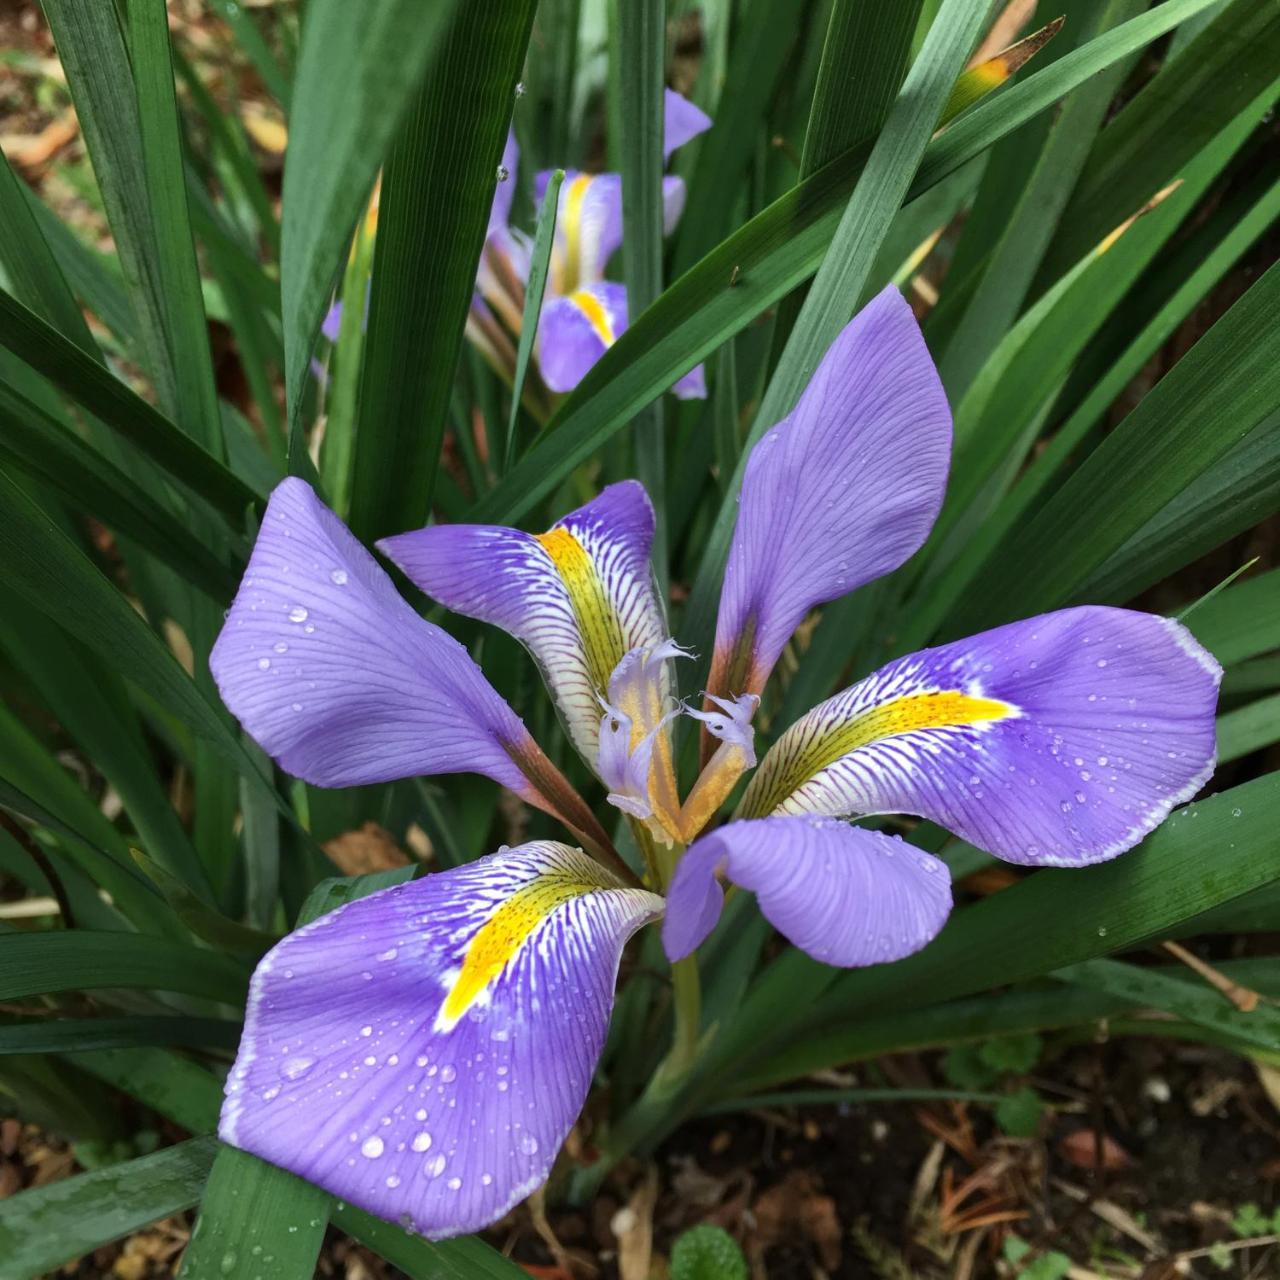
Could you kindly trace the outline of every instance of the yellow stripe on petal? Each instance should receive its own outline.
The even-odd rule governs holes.
[[[785,751],[787,734],[777,744],[783,754],[776,770],[762,766],[743,800],[743,816],[754,817],[772,813],[811,778],[846,755],[885,739],[924,730],[967,727],[1019,715],[1019,708],[1005,701],[974,696],[958,691],[943,690],[915,693],[893,698],[847,718],[834,720],[821,730],[799,742],[793,751]]]
[[[592,329],[606,348],[612,345],[617,339],[609,316],[603,304],[597,296],[587,290],[579,290],[569,295],[569,300],[576,305],[591,325]]]
[[[621,622],[593,560],[576,536],[563,526],[534,537],[548,555],[566,589],[581,639],[591,682],[601,696],[607,689],[610,676],[626,652]]]
[[[560,906],[579,897],[613,886],[605,880],[592,881],[566,870],[554,870],[541,875],[504,902],[471,941],[458,974],[436,1018],[435,1030],[450,1031],[512,963],[543,922]]]
[[[563,209],[558,220],[564,232],[565,259],[559,284],[561,292],[570,292],[580,280],[582,211],[585,197],[592,180],[592,174],[579,174],[567,183],[563,190]]]

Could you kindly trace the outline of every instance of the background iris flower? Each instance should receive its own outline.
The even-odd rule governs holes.
[[[625,286],[605,279],[606,266],[623,241],[621,175],[611,172],[595,174],[569,170],[560,188],[550,266],[537,338],[536,356],[543,381],[552,392],[570,392],[629,325]],[[511,225],[511,208],[520,153],[513,132],[507,142],[477,278],[477,291],[468,321],[467,335],[509,383],[513,380],[530,266],[530,239]],[[664,90],[664,156],[668,159],[676,149],[711,126],[711,120],[698,108],[671,89]],[[685,187],[679,176],[663,177],[664,233],[671,234],[684,208]],[[701,364],[673,384],[672,391],[679,398],[706,398],[705,376]],[[535,176],[534,199],[541,205],[551,174],[543,170]]]
[[[278,486],[211,664],[224,699],[256,740],[289,771],[317,785],[342,786],[433,773],[479,771],[561,819],[593,856],[560,842],[535,842],[362,899],[286,937],[258,966],[220,1135],[387,1219],[440,1238],[488,1224],[543,1181],[585,1098],[606,1033],[622,948],[635,929],[664,915],[663,941],[673,961],[688,955],[716,924],[723,876],[755,894],[763,914],[796,945],[825,963],[850,966],[897,959],[923,947],[944,925],[952,900],[946,865],[897,837],[842,820],[888,813],[923,815],[1010,862],[1080,867],[1129,849],[1211,776],[1219,666],[1176,621],[1114,608],[1070,608],[900,658],[801,717],[765,754],[730,823],[707,830],[737,782],[756,763],[751,721],[771,669],[806,612],[898,567],[924,543],[943,501],[952,416],[910,307],[889,287],[852,320],[831,346],[792,413],[763,438],[750,457],[722,595],[709,690],[700,711],[675,699],[677,659],[649,565],[654,513],[638,483],[617,483],[540,535],[496,526],[440,525],[388,538],[378,545],[433,600],[509,631],[532,652],[573,744],[630,824],[646,863],[643,883],[618,856],[602,826],[457,642],[409,608],[371,556],[299,479]],[[670,735],[680,712],[702,721],[704,768],[682,801]]]

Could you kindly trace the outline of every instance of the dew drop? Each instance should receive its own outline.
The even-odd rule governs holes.
[[[421,1153],[426,1152],[430,1147],[432,1143],[432,1139],[430,1133],[426,1131],[422,1131],[415,1135],[411,1144],[413,1152]]]
[[[361,1154],[367,1158],[371,1159],[380,1157],[383,1153],[384,1149],[384,1143],[381,1137],[375,1135],[365,1139],[361,1146]]]
[[[392,1174],[387,1177],[384,1184],[390,1189],[394,1189],[400,1185],[401,1180],[399,1176]]]
[[[439,1074],[442,1082],[446,1084],[453,1082],[456,1078],[457,1073],[455,1067],[451,1064],[445,1064],[441,1066]]]
[[[458,1191],[462,1185],[461,1179],[455,1176],[447,1180],[446,1186],[452,1191]]]
[[[330,579],[336,585],[345,585],[348,580],[348,574],[346,570],[339,568],[335,568],[330,573]]]
[[[290,609],[288,614],[289,620],[295,623],[300,623],[305,622],[308,617],[308,611],[305,607],[298,605]]]
[[[288,1059],[281,1067],[281,1075],[290,1080],[299,1079],[314,1067],[316,1062],[316,1058],[305,1056],[299,1056]]]
[[[423,1166],[423,1172],[428,1176],[432,1178],[439,1177],[445,1168],[446,1158],[442,1153],[438,1153],[426,1161]]]
[[[499,183],[507,181],[510,175],[507,166],[499,164],[497,168],[496,175],[496,179]]]
[[[520,1150],[527,1155],[535,1155],[539,1149],[539,1144],[537,1139],[531,1134],[525,1134],[520,1141]]]

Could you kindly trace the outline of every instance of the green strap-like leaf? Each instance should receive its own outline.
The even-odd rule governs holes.
[[[1150,81],[1101,132],[1067,206],[1033,287],[1041,292],[1089,248],[1154,195],[1156,191],[1230,121],[1275,81],[1280,38],[1280,11],[1272,0],[1234,0],[1217,8],[1215,16],[1168,71]]]
[[[218,1148],[214,1138],[196,1138],[119,1166],[107,1167],[24,1192],[0,1203],[0,1272],[17,1280],[52,1272],[62,1264],[154,1222],[187,1209],[198,1200]]]
[[[427,523],[444,424],[503,149],[534,15],[534,0],[509,0],[502,4],[463,4],[443,27],[424,83],[412,96],[387,163],[381,196],[356,437],[350,525],[366,541]]]
[[[1105,959],[1094,959],[1058,970],[1052,975],[1059,980],[1121,998],[1132,1005],[1151,1007],[1223,1033],[1239,1042],[1275,1052],[1280,1050],[1280,1011],[1264,1003],[1247,1013],[1233,1006],[1223,993],[1204,983],[1193,985],[1152,969]]]
[[[629,314],[638,315],[652,305],[662,291],[664,200],[663,192],[664,92],[666,44],[666,0],[632,0],[620,7],[617,48],[619,89],[621,97],[619,155],[622,179],[623,268]],[[663,399],[659,396],[633,418],[632,443],[636,474],[650,497],[656,515],[652,559],[660,591],[665,593],[668,576],[665,423]]]
[[[1280,267],[1273,267],[1221,318],[1021,530],[1005,556],[975,583],[948,621],[947,634],[962,635],[1020,616],[1056,607],[1074,598],[1089,575],[1191,482],[1246,436],[1280,401]]]
[[[457,0],[383,0],[376,4],[353,4],[348,0],[309,0],[304,15],[301,47],[293,87],[290,134],[284,173],[281,277],[285,345],[287,401],[291,426],[296,429],[310,375],[308,364],[317,333],[353,227],[413,94],[422,82],[438,41],[456,10],[464,8]],[[452,257],[454,246],[440,256]]]
[[[233,528],[240,528],[246,507],[260,496],[200,445],[187,437],[167,418],[94,359],[4,291],[0,289],[0,344],[42,375],[204,501],[228,516]]]
[[[234,1051],[241,1033],[240,1024],[226,1019],[168,1016],[131,1016],[91,1018],[48,1018],[20,1021],[0,1020],[0,1054],[73,1053],[144,1046],[164,1046],[219,1049],[225,1052]]]
[[[477,506],[471,517],[480,522],[511,523],[534,506],[649,402],[695,363],[813,274],[827,249],[840,214],[861,171],[867,148],[855,148],[832,162],[751,220],[666,290],[655,306],[639,317],[588,374],[525,457]],[[1093,75],[1160,36],[1214,0],[1169,0],[1152,11],[1108,32],[962,116],[930,144],[907,198],[918,196]],[[727,550],[727,536],[717,535],[717,547],[722,559]]]
[[[0,933],[0,999],[10,1000],[39,994],[118,987],[172,991],[232,1003],[243,1003],[249,976],[245,966],[217,953],[148,936],[84,930],[67,930],[51,933]]]

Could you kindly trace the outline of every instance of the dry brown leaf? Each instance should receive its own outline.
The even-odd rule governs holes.
[[[782,1182],[761,1194],[752,1208],[756,1223],[752,1243],[760,1252],[785,1241],[806,1240],[815,1247],[824,1268],[831,1272],[840,1266],[842,1254],[842,1233],[833,1198],[819,1192],[815,1178],[803,1171],[793,1169]]]
[[[265,151],[273,155],[283,155],[287,145],[287,128],[281,120],[268,112],[262,105],[255,103],[246,103],[242,110],[242,122],[251,139]]]
[[[658,1193],[657,1169],[650,1165],[642,1182],[631,1195],[627,1205],[616,1213],[611,1223],[611,1228],[618,1242],[618,1264],[620,1280],[647,1280],[652,1260],[653,1244],[653,1215]]]
[[[1100,1149],[1095,1131],[1088,1129],[1078,1129],[1064,1136],[1058,1144],[1057,1151],[1062,1158],[1078,1168],[1093,1169],[1100,1165],[1104,1170],[1115,1171],[1131,1167],[1134,1163],[1133,1158],[1124,1148],[1106,1134],[1101,1135]]]
[[[410,865],[410,860],[387,831],[370,820],[357,829],[345,832],[324,844],[324,850],[339,869],[346,875],[361,875]]]
[[[0,143],[6,156],[13,165],[25,171],[40,169],[49,162],[58,151],[78,136],[79,130],[78,122],[74,112],[70,111],[64,115],[52,121],[36,134],[11,134],[0,138]]]

